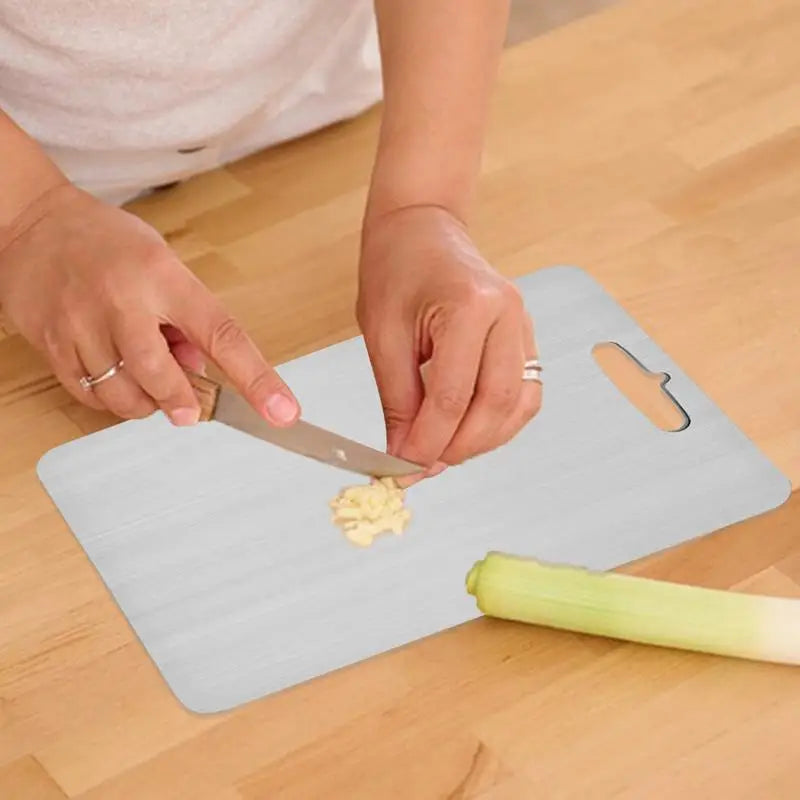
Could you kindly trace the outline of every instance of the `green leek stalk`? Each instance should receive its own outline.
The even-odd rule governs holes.
[[[759,661],[800,665],[800,600],[711,589],[610,572],[593,572],[582,568],[544,563],[537,560],[492,552],[471,568],[466,580],[467,591],[474,596],[481,612],[487,616],[639,643]]]

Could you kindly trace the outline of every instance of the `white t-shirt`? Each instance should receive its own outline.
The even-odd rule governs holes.
[[[359,113],[381,99],[381,68],[372,0],[0,0],[0,107],[42,146],[73,182],[110,202],[121,203],[153,187],[189,176]]]

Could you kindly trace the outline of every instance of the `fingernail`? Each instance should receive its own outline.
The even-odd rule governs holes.
[[[426,473],[426,477],[430,478],[435,477],[439,475],[445,471],[448,467],[447,463],[441,462],[435,462],[429,469]]]
[[[176,408],[169,412],[170,419],[176,426],[188,426],[196,424],[199,420],[200,412],[198,408],[190,408]]]
[[[294,421],[297,411],[297,407],[294,401],[288,397],[277,392],[269,397],[266,404],[266,413],[269,418],[277,424],[288,424]]]

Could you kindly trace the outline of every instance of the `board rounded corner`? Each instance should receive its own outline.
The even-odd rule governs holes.
[[[767,511],[775,510],[781,507],[789,500],[795,489],[795,488],[790,478],[774,466],[775,484],[775,494],[776,498],[769,507]]]
[[[67,444],[60,444],[50,448],[40,455],[35,464],[35,473],[39,481],[42,485],[46,484],[48,477],[48,465],[62,450]]]
[[[220,717],[235,710],[239,705],[233,704],[223,707],[212,706],[206,701],[200,698],[193,698],[177,690],[175,686],[169,686],[170,692],[183,711],[191,716],[206,719],[213,717]]]

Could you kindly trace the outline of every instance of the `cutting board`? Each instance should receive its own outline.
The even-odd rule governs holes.
[[[145,420],[129,421],[57,447],[44,455],[37,468],[40,480],[176,697],[189,709],[203,714],[225,710],[473,619],[480,614],[463,584],[468,569],[491,549],[599,569],[612,568],[774,508],[789,497],[790,482],[643,331],[596,281],[577,267],[554,267],[528,274],[516,281],[535,320],[545,380],[543,406],[538,416],[508,445],[414,487],[406,499],[414,519],[403,537],[386,536],[367,549],[351,546],[331,523],[328,503],[344,486],[360,482],[357,476],[285,452],[216,423],[178,430],[159,413]],[[358,337],[284,364],[278,370],[300,398],[306,419],[376,447],[384,447],[383,417],[363,340]],[[662,431],[622,395],[591,354],[595,344],[615,341],[651,371],[669,374],[668,388],[690,419],[680,431]]]

